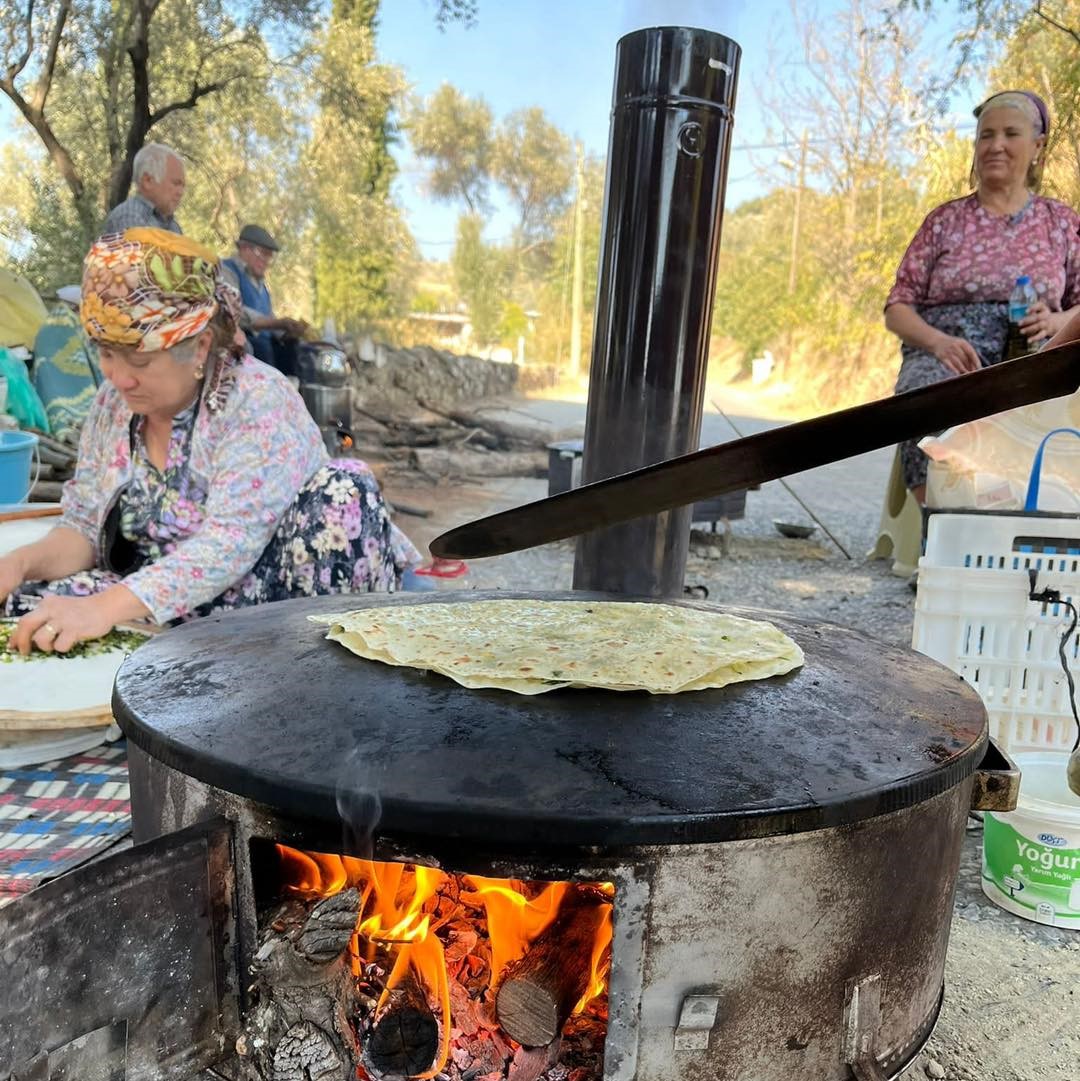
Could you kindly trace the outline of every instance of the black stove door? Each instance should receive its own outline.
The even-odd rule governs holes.
[[[231,826],[219,820],[160,837],[63,875],[0,910],[0,1077],[31,1081],[186,1081],[200,1070],[224,1058],[238,1035],[238,970],[234,907],[235,884]]]

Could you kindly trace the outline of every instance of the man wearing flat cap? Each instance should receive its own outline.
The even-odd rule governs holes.
[[[273,236],[266,229],[254,224],[245,224],[236,242],[236,254],[222,261],[222,277],[240,291],[243,307],[240,324],[246,335],[252,355],[288,375],[296,375],[296,345],[309,326],[304,321],[275,315],[268,287],[265,282],[266,273],[279,247]]]

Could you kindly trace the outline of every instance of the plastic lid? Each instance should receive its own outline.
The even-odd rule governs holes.
[[[1020,285],[1030,284],[1031,279],[1029,275],[1024,275],[1017,278],[1015,284]]]

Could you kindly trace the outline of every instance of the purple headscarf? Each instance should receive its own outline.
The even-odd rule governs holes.
[[[1034,107],[1037,121],[1036,136],[1043,135],[1048,135],[1050,126],[1048,109],[1042,98],[1033,92],[1025,90],[1005,90],[994,93],[973,110],[973,114],[977,119],[985,109],[999,105],[1015,107],[1018,103],[1014,99],[1018,96],[1023,98]]]

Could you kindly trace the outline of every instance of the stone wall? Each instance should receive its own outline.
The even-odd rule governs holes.
[[[496,362],[472,356],[460,356],[428,346],[400,348],[379,345],[372,361],[361,361],[354,365],[354,384],[361,398],[374,397],[394,399],[425,400],[445,404],[511,395],[517,390],[519,369],[516,365]]]

